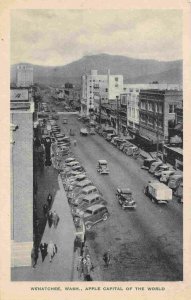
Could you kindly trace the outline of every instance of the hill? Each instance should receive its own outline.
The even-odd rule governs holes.
[[[81,83],[81,76],[85,73],[89,73],[91,69],[97,69],[99,74],[106,74],[109,68],[111,74],[123,74],[125,82],[138,83],[142,83],[150,81],[157,80],[162,83],[162,82],[169,83],[182,83],[182,60],[174,61],[141,60],[117,55],[100,54],[98,55],[84,56],[84,57],[67,65],[54,67],[46,66],[33,65],[34,71],[34,82],[37,82],[48,85],[57,86],[63,85],[65,82],[69,81],[73,83]],[[16,82],[16,65],[11,65],[11,82]]]

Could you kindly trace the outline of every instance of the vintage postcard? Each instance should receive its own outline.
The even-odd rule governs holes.
[[[191,295],[190,273],[190,186],[189,181],[190,159],[189,155],[190,117],[190,33],[189,29],[190,13],[190,3],[186,1],[178,4],[174,1],[161,1],[155,5],[150,1],[145,5],[138,0],[136,4],[121,2],[108,4],[77,1],[53,3],[47,0],[42,3],[17,1],[1,5],[1,93],[3,113],[1,119],[1,167],[2,239],[0,296],[3,300],[34,299],[94,299],[100,298],[133,299],[157,297],[161,299],[189,299]]]

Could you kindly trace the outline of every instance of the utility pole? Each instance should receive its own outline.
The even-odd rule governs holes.
[[[157,102],[157,150],[156,159],[158,160],[159,146],[159,99]]]
[[[99,93],[99,123],[101,126],[101,96]]]
[[[117,116],[117,134],[118,136],[120,132],[119,123],[119,109],[118,104],[119,96],[116,96],[117,106],[117,112],[116,110],[117,114],[116,118]]]

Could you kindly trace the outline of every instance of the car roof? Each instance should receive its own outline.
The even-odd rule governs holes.
[[[183,175],[179,174],[175,174],[173,175],[172,175],[170,179],[174,179],[181,178],[182,177],[183,179]]]
[[[88,207],[87,211],[88,210],[94,211],[100,208],[102,208],[102,207],[107,209],[108,208],[104,205],[100,204],[95,204],[89,207]]]
[[[77,164],[75,163],[79,164],[79,162],[75,160],[76,161],[71,161],[67,163],[71,165],[73,164]]]
[[[82,199],[86,199],[90,201],[95,198],[99,197],[101,196],[97,193],[93,193],[91,194],[86,196]]]
[[[92,189],[96,189],[94,188],[98,189],[94,186],[93,185],[89,186],[88,186],[84,188],[83,187],[83,191],[87,191],[87,192]]]
[[[84,179],[84,180],[79,182],[77,185],[77,187],[81,187],[82,185],[82,187],[87,184],[92,183],[89,179]]]
[[[98,160],[98,163],[101,164],[107,164],[107,161],[105,160]]]

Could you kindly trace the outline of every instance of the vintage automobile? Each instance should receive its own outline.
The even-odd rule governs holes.
[[[81,165],[75,165],[77,166],[73,166],[72,169],[72,170],[77,171],[82,173],[86,173],[85,172],[84,166],[83,168]]]
[[[152,163],[156,162],[156,159],[152,158],[147,158],[146,160],[145,158],[142,166],[141,169],[149,170]]]
[[[108,164],[106,160],[99,160],[97,166],[97,172],[99,172],[101,174],[109,174]]]
[[[78,215],[82,216],[86,209],[91,206],[95,204],[102,204],[106,205],[107,203],[102,197],[102,196],[96,193],[97,194],[91,194],[84,197],[78,206],[72,208],[72,212],[74,215],[74,213]]]
[[[117,188],[116,195],[118,201],[122,208],[123,209],[136,208],[136,204],[134,200],[133,201],[132,191],[128,188]]]
[[[65,160],[65,164],[69,163],[76,160],[75,158],[70,157]]]
[[[88,134],[88,130],[85,128],[81,128],[80,131],[80,135],[85,136],[89,135]]]
[[[171,176],[175,174],[175,170],[171,169],[173,170],[162,171],[160,178],[160,182],[167,183],[168,183],[169,180]]]
[[[107,135],[106,139],[109,143],[111,141],[113,137],[117,137],[117,135],[113,133],[112,134],[110,133],[108,134]]]
[[[71,167],[75,166],[79,165],[79,162],[75,160],[73,161],[67,162],[65,165],[68,167],[73,168]]]
[[[92,227],[92,226],[101,221],[106,221],[108,218],[109,214],[108,210],[106,206],[101,204],[95,204],[86,209],[83,215],[82,219],[83,219],[86,230],[90,230]]]
[[[78,182],[77,186],[75,186],[73,190],[68,192],[67,197],[69,202],[72,203],[73,200],[80,195],[81,195],[83,189],[87,187],[92,186],[92,182],[90,180],[86,179],[80,182]]]
[[[149,173],[153,174],[157,171],[158,171],[160,166],[163,165],[162,161],[155,161],[157,162],[153,162],[150,167],[149,172]]]
[[[170,166],[169,166],[165,164],[164,164],[160,166],[158,170],[154,173],[154,176],[158,178],[158,180],[161,176],[163,171],[167,171],[170,170]]]
[[[64,118],[62,122],[64,124],[68,124],[68,119]]]
[[[176,193],[176,191],[179,186],[183,181],[183,175],[179,174],[175,174],[171,176],[170,177],[168,184],[168,187],[172,189],[174,193],[175,191]]]
[[[159,204],[167,203],[170,201],[172,201],[172,191],[169,187],[162,183],[155,180],[156,181],[149,181],[147,185],[145,186],[144,191],[145,195],[149,197],[154,204],[155,202]]]
[[[75,206],[78,206],[81,201],[82,201],[84,197],[88,195],[97,193],[101,195],[100,191],[94,186],[92,184],[91,186],[87,186],[80,191],[77,195],[72,195],[72,199],[70,201],[71,204]]]
[[[90,127],[89,132],[90,135],[95,135],[96,133],[94,128],[92,127]]]

